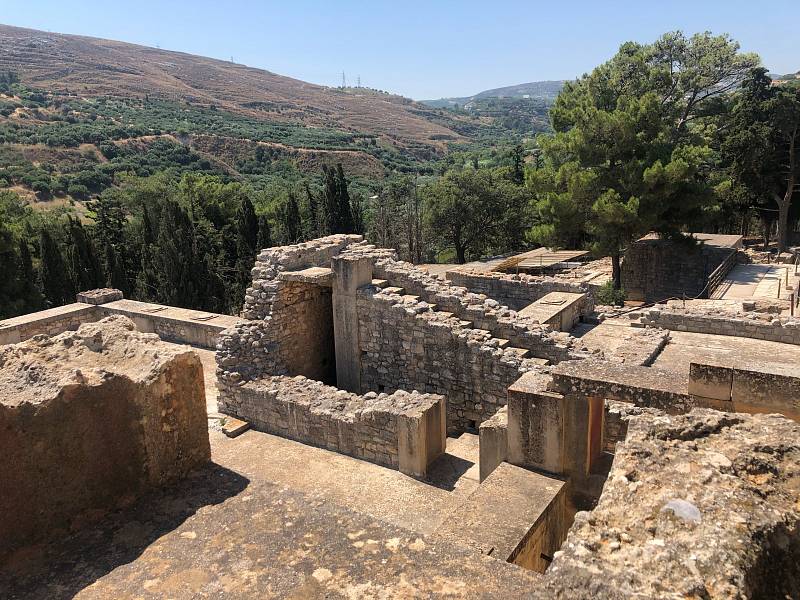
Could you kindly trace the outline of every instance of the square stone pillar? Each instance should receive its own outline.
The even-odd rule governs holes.
[[[358,332],[357,295],[358,288],[371,283],[373,272],[372,258],[367,257],[333,257],[332,268],[334,274],[333,287],[333,318],[337,387],[355,393],[362,393],[361,384],[361,355]]]
[[[445,452],[446,442],[446,402],[444,396],[439,396],[437,402],[419,414],[408,415],[404,414],[398,416],[397,424],[398,446],[398,469],[403,473],[418,478],[423,478],[427,473],[428,466],[439,456]]]

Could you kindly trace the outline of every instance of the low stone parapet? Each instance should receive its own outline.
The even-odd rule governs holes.
[[[704,312],[685,311],[655,307],[644,311],[639,320],[639,325],[644,326],[657,327],[670,330],[758,339],[796,345],[800,345],[800,319],[767,315],[761,313],[753,314],[751,318],[739,318]]]
[[[589,284],[565,281],[553,277],[535,276],[524,274],[510,274],[495,272],[476,272],[463,269],[453,269],[446,272],[446,277],[453,285],[465,287],[473,292],[483,294],[507,306],[513,310],[520,310],[551,292],[580,293],[592,292],[594,287]]]
[[[199,357],[189,347],[164,344],[155,335],[138,333],[131,321],[122,317],[111,317],[53,337],[39,337],[0,349],[0,529],[0,557],[18,547],[70,531],[81,524],[128,503],[147,490],[184,476],[210,458],[203,373]]]
[[[302,377],[274,376],[229,387],[225,395],[220,394],[219,407],[221,411],[247,421],[254,429],[317,446],[389,467],[415,477],[424,476],[430,463],[444,451],[446,439],[446,411],[444,398],[438,395],[399,391],[390,395],[373,393],[357,395]]]
[[[726,411],[752,413],[777,412],[795,420],[800,420],[800,366],[768,364],[728,365],[691,363],[688,389],[697,404]]]
[[[0,345],[18,343],[31,338],[36,335],[56,335],[65,331],[75,330],[83,323],[97,321],[101,316],[94,305],[79,302],[19,316],[0,321]]]

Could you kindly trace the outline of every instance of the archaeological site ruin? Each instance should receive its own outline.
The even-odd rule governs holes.
[[[333,598],[800,598],[800,338],[796,262],[760,264],[735,240],[710,237],[689,256],[658,241],[641,239],[627,255],[622,271],[640,297],[625,307],[599,306],[595,294],[609,276],[609,262],[545,252],[464,265],[412,265],[354,235],[336,235],[259,252],[239,318],[134,301],[109,288],[80,293],[76,303],[0,322],[0,596],[5,598],[242,597]]]

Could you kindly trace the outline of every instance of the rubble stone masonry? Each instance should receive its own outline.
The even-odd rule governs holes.
[[[513,348],[504,348],[486,330],[474,330],[460,326],[458,318],[431,310],[425,301],[405,301],[397,294],[386,293],[375,287],[361,288],[358,297],[359,335],[361,347],[361,379],[363,388],[375,391],[406,389],[445,395],[448,402],[448,432],[453,433],[476,428],[484,420],[492,416],[506,403],[507,389],[522,373],[538,367],[535,361],[523,357]]]
[[[236,386],[221,398],[220,409],[227,414],[247,419],[256,429],[317,446],[396,469],[415,476],[423,476],[428,464],[444,451],[445,437],[444,424],[445,416],[444,399],[440,396],[399,391],[390,395],[371,392],[364,395],[353,394],[303,377],[276,376],[261,379]]]

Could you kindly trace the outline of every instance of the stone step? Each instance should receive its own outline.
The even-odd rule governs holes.
[[[515,347],[505,347],[506,352],[511,352],[518,355],[521,358],[527,358],[530,356],[530,352],[528,349]]]
[[[507,347],[510,343],[509,340],[501,338],[493,338],[498,341],[497,342],[498,347],[503,348]]]
[[[401,296],[404,301],[409,302],[415,302],[419,301],[419,296],[417,295],[408,294],[404,294]]]
[[[482,329],[474,329],[474,331],[484,334],[488,334],[492,333],[488,330]]]
[[[472,321],[466,320],[461,320],[460,319],[459,324],[462,328],[472,329],[474,325]]]
[[[550,363],[549,359],[536,357],[530,357],[528,358],[536,364],[544,366],[549,365]]]
[[[393,286],[388,286],[382,289],[386,292],[388,293],[392,293],[401,295],[404,293],[405,289],[401,287]]]
[[[371,283],[372,285],[381,289],[384,289],[388,287],[389,283],[387,280],[383,279],[373,279]]]

